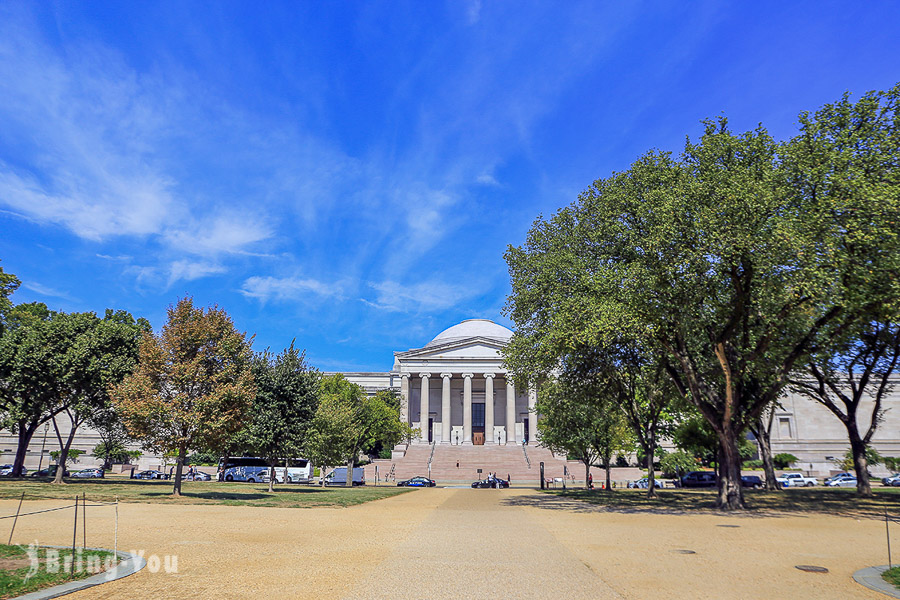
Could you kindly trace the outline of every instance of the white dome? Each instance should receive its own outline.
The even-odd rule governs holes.
[[[431,347],[467,338],[478,337],[491,338],[505,343],[509,341],[513,334],[511,330],[488,319],[468,319],[443,331],[427,344],[426,347]]]

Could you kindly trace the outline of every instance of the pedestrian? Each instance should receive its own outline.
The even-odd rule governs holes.
[[[457,461],[456,464],[456,468],[459,469],[459,461]]]
[[[592,474],[589,473],[588,477],[589,489],[594,489],[593,480]]]

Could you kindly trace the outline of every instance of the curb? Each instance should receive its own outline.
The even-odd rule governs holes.
[[[888,566],[877,566],[865,568],[855,572],[852,577],[858,583],[870,589],[877,591],[894,598],[900,598],[900,590],[886,582],[881,576],[888,568]]]
[[[109,571],[102,572],[87,578],[40,590],[16,597],[10,600],[47,600],[70,594],[75,592],[129,576],[143,569],[146,565],[146,559],[136,554],[120,551],[115,553],[121,561]],[[108,549],[100,548],[87,548],[87,550],[100,550],[108,552],[113,552]],[[43,546],[47,548],[70,548],[70,546]]]

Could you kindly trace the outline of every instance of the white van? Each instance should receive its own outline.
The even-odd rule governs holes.
[[[347,471],[347,467],[338,467],[331,471],[325,478],[325,486],[342,486],[346,485]],[[365,485],[365,477],[364,468],[360,467],[355,467],[353,470],[353,478],[352,485]]]

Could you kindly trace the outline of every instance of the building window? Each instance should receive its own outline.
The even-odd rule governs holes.
[[[788,439],[792,438],[792,430],[790,417],[779,417],[779,437],[782,439]]]

